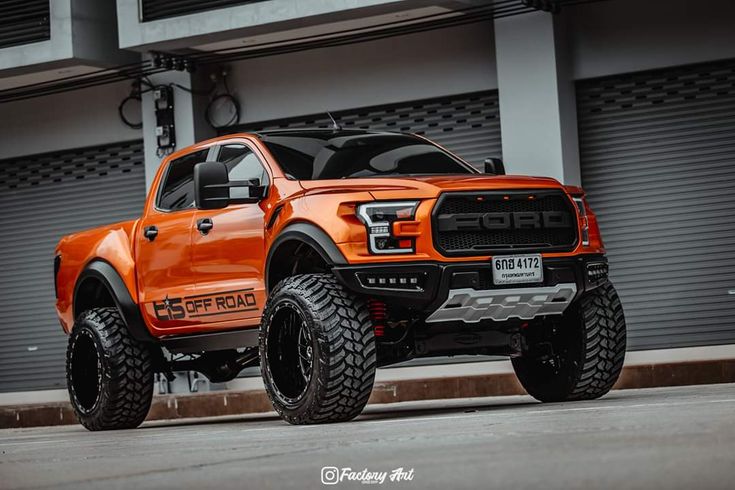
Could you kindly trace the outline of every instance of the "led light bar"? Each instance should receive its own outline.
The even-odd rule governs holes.
[[[362,272],[357,274],[357,278],[364,288],[373,289],[401,290],[414,291],[423,291],[424,285],[424,274],[420,273],[378,273],[380,272],[370,273]]]

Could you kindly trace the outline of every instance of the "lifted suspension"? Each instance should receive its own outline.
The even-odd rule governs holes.
[[[205,352],[194,359],[180,360],[173,360],[168,363],[169,372],[174,371],[196,371],[205,375],[211,382],[216,383],[229,381],[235,378],[245,368],[258,365],[259,361],[259,353],[257,347],[250,347],[241,352],[235,350],[213,351]]]
[[[388,316],[387,305],[383,302],[372,298],[368,300],[368,308],[373,326],[375,338],[383,338],[385,334],[385,326]]]

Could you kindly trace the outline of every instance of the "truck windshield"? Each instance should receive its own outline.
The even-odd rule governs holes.
[[[394,133],[374,133],[362,131],[325,131],[284,131],[260,134],[260,138],[278,162],[289,178],[300,180],[311,180],[413,175],[458,174],[467,174],[478,173],[472,167],[438,147],[416,136]]]

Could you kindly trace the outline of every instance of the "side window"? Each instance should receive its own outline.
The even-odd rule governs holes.
[[[255,179],[259,180],[261,186],[269,186],[269,181],[268,174],[256,154],[247,146],[240,144],[222,145],[218,160],[226,165],[228,172],[228,176],[231,181],[237,181]],[[249,197],[249,189],[245,188],[232,188],[230,191],[230,198],[245,198]]]
[[[195,193],[193,177],[193,169],[196,164],[206,161],[209,150],[205,149],[186,155],[171,162],[165,176],[165,180],[162,187],[157,200],[157,208],[168,211],[175,211],[194,207]]]

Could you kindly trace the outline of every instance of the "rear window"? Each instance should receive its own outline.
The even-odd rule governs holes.
[[[402,134],[325,131],[308,133],[282,133],[261,135],[262,140],[289,178],[300,180],[312,180],[393,176],[448,174],[464,174],[477,173],[474,169],[440,148],[418,137]]]

